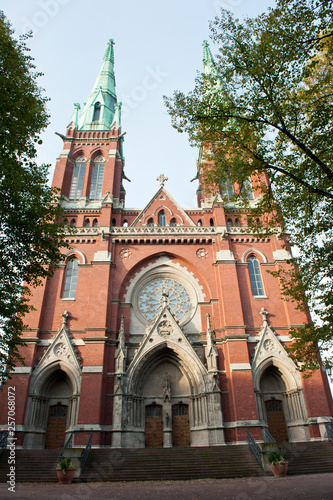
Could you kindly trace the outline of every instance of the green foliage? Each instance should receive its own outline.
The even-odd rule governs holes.
[[[66,473],[67,469],[69,469],[73,468],[73,466],[72,462],[70,458],[64,458],[66,459],[62,459],[57,465],[57,469],[61,469],[64,475]]]
[[[272,451],[268,453],[268,460],[269,464],[274,466],[275,463],[280,463],[285,462],[285,460],[281,452],[282,451]]]
[[[1,296],[0,309],[0,375],[6,364],[10,370],[19,361],[24,362],[19,353],[19,346],[24,344],[21,335],[25,328],[24,317],[33,307],[29,302],[29,286],[35,287],[52,274],[61,261],[61,247],[66,246],[63,239],[66,230],[62,221],[63,214],[57,203],[57,190],[48,187],[48,166],[36,164],[36,145],[40,143],[39,134],[47,125],[46,99],[37,84],[38,76],[25,43],[26,36],[18,41],[14,39],[10,25],[1,11],[0,13],[0,198],[0,292]]]
[[[332,347],[333,331],[333,145],[333,58],[332,1],[298,0],[279,0],[274,8],[254,19],[248,18],[241,22],[225,9],[211,24],[212,38],[219,48],[214,70],[197,78],[195,89],[187,95],[175,91],[173,98],[164,98],[174,126],[179,131],[188,133],[192,144],[203,148],[204,160],[201,166],[201,173],[207,191],[213,191],[231,183],[237,187],[233,202],[255,221],[253,231],[272,231],[279,225],[284,235],[289,235],[289,245],[296,247],[298,254],[289,270],[283,267],[275,274],[280,280],[285,299],[295,301],[298,308],[308,313],[308,304],[315,313],[315,321],[291,332],[296,340],[291,351],[301,370],[312,369],[319,366],[318,349],[325,351]],[[244,187],[249,178],[255,188],[257,204],[251,206],[244,195]]]

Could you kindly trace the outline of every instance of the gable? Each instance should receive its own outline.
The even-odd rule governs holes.
[[[192,220],[172,197],[162,185],[161,187],[154,196],[131,224],[132,227],[139,226],[146,226],[150,224],[159,225],[159,216],[162,210],[164,211],[166,224],[168,226],[173,223],[178,226],[196,226]]]

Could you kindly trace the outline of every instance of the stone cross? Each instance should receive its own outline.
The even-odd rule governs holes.
[[[160,187],[163,187],[165,182],[169,179],[163,175],[165,174],[160,174],[159,177],[156,178],[156,180],[160,182]]]
[[[267,316],[268,312],[263,306],[259,312],[260,315],[261,313],[263,320],[263,325],[266,326],[267,324]]]
[[[67,326],[67,319],[70,315],[66,309],[64,312],[64,313],[61,314],[61,315],[63,318],[63,323],[62,323],[66,328]]]

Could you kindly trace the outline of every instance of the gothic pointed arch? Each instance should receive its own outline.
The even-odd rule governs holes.
[[[77,420],[81,382],[81,360],[72,343],[67,324],[68,312],[63,313],[63,323],[59,331],[52,341],[35,367],[31,376],[25,420],[25,426],[27,431],[25,435],[25,446],[36,447],[50,447],[50,435],[48,424],[53,411],[56,407],[64,412],[64,425],[62,441],[74,430]]]
[[[308,415],[306,407],[301,376],[295,365],[288,355],[273,329],[267,324],[267,312],[263,308],[260,312],[263,316],[263,324],[259,336],[259,341],[255,349],[252,364],[252,373],[259,420],[268,428],[275,439],[280,440],[300,441],[309,439],[308,428]],[[283,438],[283,431],[274,435],[275,428],[282,428],[285,421],[285,434]]]

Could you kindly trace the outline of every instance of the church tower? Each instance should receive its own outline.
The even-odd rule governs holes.
[[[121,103],[117,103],[114,69],[114,42],[110,39],[96,82],[82,110],[77,103],[65,135],[58,134],[63,142],[63,149],[56,163],[53,184],[61,189],[61,204],[69,227],[67,239],[71,249],[65,253],[62,266],[32,294],[31,301],[36,310],[27,316],[31,330],[23,333],[27,346],[21,350],[27,364],[13,370],[11,385],[17,386],[17,444],[24,447],[60,448],[75,429],[75,445],[85,444],[91,432],[94,447],[161,447],[212,446],[246,441],[246,428],[251,427],[253,436],[261,440],[263,429],[269,429],[275,440],[306,441],[321,438],[321,422],[332,414],[331,401],[325,373],[319,370],[309,379],[304,379],[284,349],[290,342],[289,329],[308,320],[292,303],[283,301],[278,281],[269,274],[290,257],[285,241],[278,234],[260,238],[254,235],[246,221],[238,217],[237,210],[226,202],[224,190],[233,189],[229,186],[211,196],[204,193],[201,180],[201,157],[198,166],[198,208],[182,209],[166,188],[167,177],[156,171],[157,189],[151,200],[143,199],[141,211],[125,208],[123,134],[121,128]],[[204,71],[214,71],[214,62],[207,43],[204,47]]]

